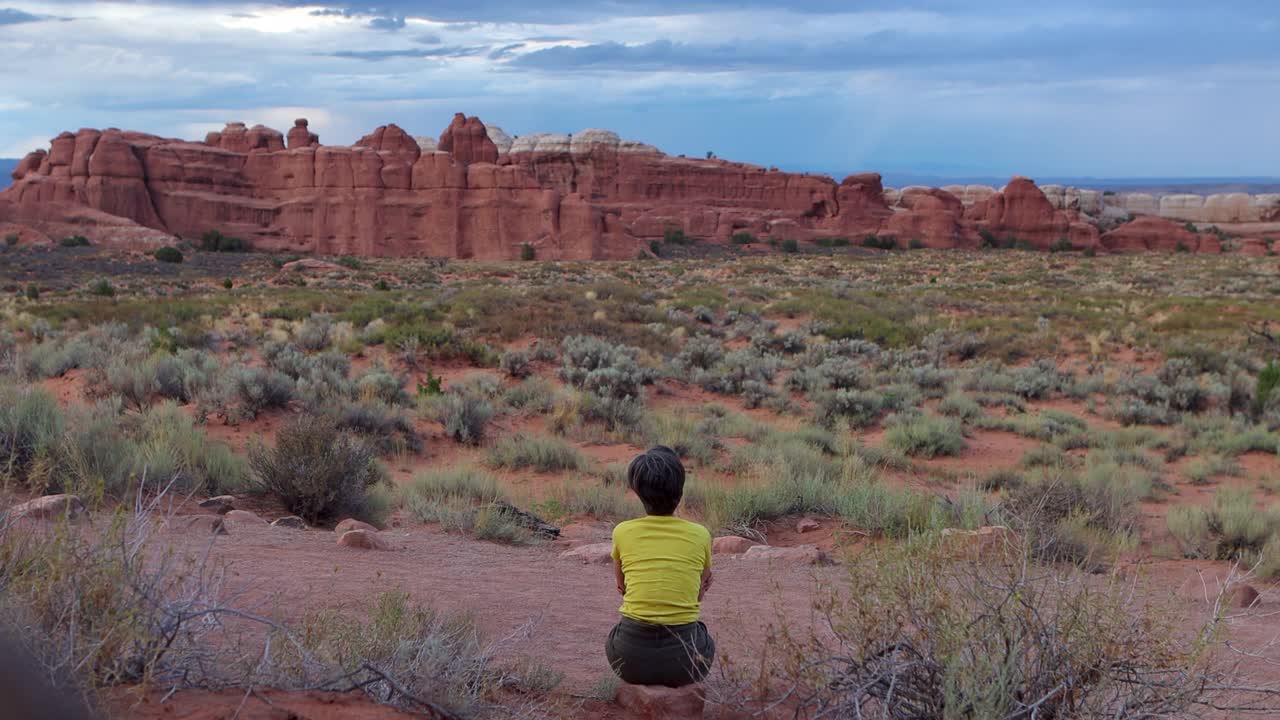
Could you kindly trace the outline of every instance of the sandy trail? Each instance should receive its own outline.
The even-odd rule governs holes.
[[[214,542],[212,558],[228,565],[230,590],[244,592],[235,604],[292,616],[320,608],[346,607],[356,611],[366,611],[379,593],[399,588],[414,598],[442,610],[469,612],[490,638],[506,637],[531,621],[536,623],[531,639],[510,652],[530,655],[565,673],[564,691],[583,694],[610,672],[603,650],[604,639],[618,617],[619,597],[614,588],[611,565],[586,565],[556,557],[562,546],[509,547],[421,529],[386,531],[396,550],[386,552],[364,551],[335,546],[334,534],[323,530],[291,531],[267,527],[236,528]],[[807,625],[810,602],[817,582],[838,577],[839,569],[792,566],[717,555],[715,583],[704,604],[703,615],[724,652],[735,655],[763,636],[769,623],[781,618]],[[176,545],[194,551],[202,550],[207,539],[177,536]]]

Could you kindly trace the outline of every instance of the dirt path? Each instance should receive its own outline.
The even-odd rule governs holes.
[[[609,565],[587,565],[557,558],[559,547],[509,547],[421,529],[386,532],[396,549],[389,552],[362,551],[335,546],[333,534],[322,530],[294,531],[263,527],[233,529],[232,535],[216,539],[213,557],[229,564],[231,589],[246,592],[237,602],[292,615],[319,608],[342,607],[366,610],[379,593],[398,588],[441,610],[470,612],[490,638],[507,636],[533,620],[536,624],[531,640],[512,650],[517,654],[528,654],[565,673],[564,690],[582,694],[610,673],[603,651],[604,638],[617,620],[618,599]],[[767,623],[781,617],[805,624],[816,580],[836,577],[837,569],[803,567],[717,556],[715,584],[705,601],[703,615],[724,651],[733,654],[763,636]],[[179,538],[179,544],[194,550],[202,548],[202,538]]]

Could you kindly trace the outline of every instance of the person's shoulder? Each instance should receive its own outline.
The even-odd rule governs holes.
[[[704,525],[681,518],[682,526],[686,532],[699,538],[704,538],[709,542],[711,538],[710,531]]]
[[[635,527],[639,519],[633,519],[620,522],[615,525],[613,529],[613,534],[616,538],[620,534],[624,535]]]

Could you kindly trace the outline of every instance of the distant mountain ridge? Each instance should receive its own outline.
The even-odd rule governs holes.
[[[15,158],[10,159],[6,158],[0,158],[0,190],[10,185],[12,181],[11,177],[11,173],[20,161]]]
[[[1033,176],[1038,185],[1058,185],[1089,190],[1162,194],[1189,194],[1208,195],[1224,193],[1246,193],[1251,194],[1280,193],[1280,177],[1172,177],[1120,178]],[[886,186],[899,188],[908,186],[945,187],[951,185],[982,185],[1000,188],[1007,182],[1007,178],[983,176],[939,175],[885,172],[883,178]]]

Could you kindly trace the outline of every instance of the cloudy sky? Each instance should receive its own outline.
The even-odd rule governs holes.
[[[349,143],[378,125],[394,121],[414,134],[437,135],[457,110],[475,114],[515,135],[604,127],[675,153],[717,155],[790,169],[841,173],[867,169],[940,175],[1129,176],[1280,176],[1280,3],[1275,0],[1080,0],[1052,3],[1017,0],[741,0],[733,2],[654,0],[450,0],[410,2],[175,0],[109,2],[0,0],[0,157],[20,156],[64,129],[114,126],[194,139],[232,119],[284,128],[303,115],[325,143]]]

